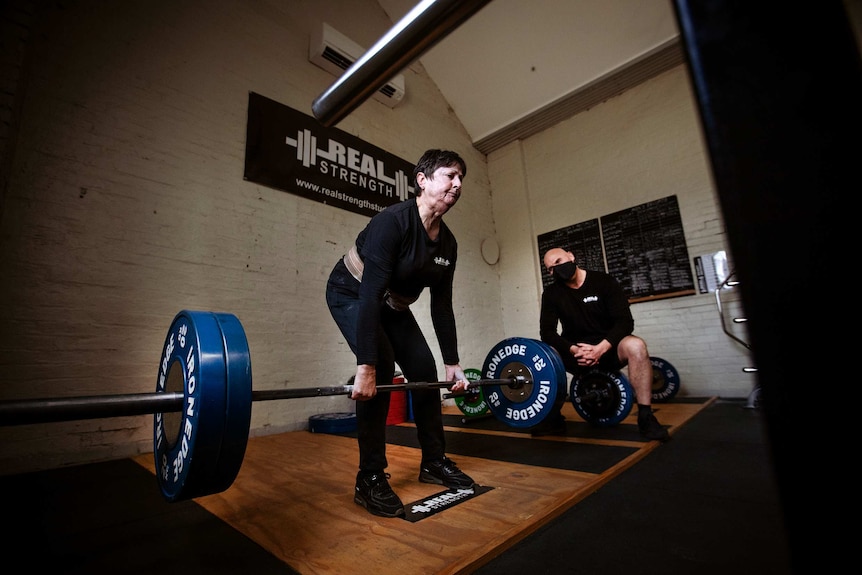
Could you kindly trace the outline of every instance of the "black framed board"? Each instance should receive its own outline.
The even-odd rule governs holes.
[[[553,282],[553,277],[549,274],[541,262],[545,252],[549,249],[555,247],[562,247],[574,253],[577,264],[587,270],[591,269],[605,271],[604,251],[602,245],[599,219],[596,218],[539,235],[538,240],[539,258],[542,275],[543,287]]]
[[[695,294],[695,286],[676,196],[669,196],[604,216],[548,232],[538,236],[539,262],[547,249],[554,247],[563,247],[573,252],[580,267],[608,272],[618,280],[632,303]],[[553,282],[552,278],[540,263],[544,286]]]

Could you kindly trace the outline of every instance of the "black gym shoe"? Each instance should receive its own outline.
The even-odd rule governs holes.
[[[449,488],[464,489],[472,488],[475,484],[474,480],[460,470],[450,458],[444,456],[442,460],[430,462],[423,462],[421,466],[419,478],[419,482],[439,484]]]
[[[651,410],[638,415],[638,423],[640,434],[644,437],[649,440],[667,441],[670,437],[667,429],[660,424],[655,417]]]
[[[544,421],[531,429],[531,437],[537,437],[550,436],[554,435],[559,436],[564,436],[567,434],[567,430],[565,422],[565,417],[561,414],[556,417],[549,418],[551,422]]]
[[[403,517],[405,513],[403,505],[400,499],[391,488],[388,482],[389,474],[381,472],[370,474],[360,472],[357,476],[354,501],[368,510],[371,514],[384,517]]]

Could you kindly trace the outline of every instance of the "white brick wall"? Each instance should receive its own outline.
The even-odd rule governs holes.
[[[23,90],[19,137],[0,165],[9,166],[0,222],[0,399],[154,392],[158,361],[170,321],[181,308],[236,313],[246,330],[252,355],[255,390],[345,383],[354,370],[354,359],[326,310],[323,291],[331,265],[347,250],[367,218],[242,180],[248,91],[254,91],[309,114],[312,101],[336,79],[307,61],[309,31],[323,20],[368,47],[392,25],[374,0],[214,1],[129,0],[122,2],[83,0],[58,6],[51,2],[32,18],[24,78],[12,91]],[[550,130],[484,157],[471,147],[468,135],[418,63],[404,71],[408,95],[394,110],[369,99],[337,127],[412,162],[429,146],[457,149],[469,163],[464,195],[447,220],[459,239],[460,256],[455,295],[463,367],[481,367],[488,350],[506,336],[537,337],[540,279],[535,244],[537,234],[672,194],[678,194],[690,256],[726,248],[684,72],[675,70]],[[746,351],[721,332],[712,294],[635,304],[636,332],[646,338],[652,353],[668,360],[680,371],[683,395],[745,396],[751,388]],[[142,416],[1,428],[0,474],[130,456],[152,450],[152,417]],[[343,396],[254,403],[251,436],[303,428],[312,414],[353,409],[351,400]],[[481,241],[494,236],[502,247],[498,264],[488,266],[480,256]],[[437,350],[424,298],[413,307]]]

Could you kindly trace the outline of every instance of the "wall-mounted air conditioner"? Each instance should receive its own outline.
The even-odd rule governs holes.
[[[310,36],[309,53],[309,61],[338,77],[367,51],[327,24],[323,22],[320,27],[315,28]],[[400,74],[393,78],[374,94],[374,98],[390,107],[394,107],[403,99],[405,92],[404,75]]]

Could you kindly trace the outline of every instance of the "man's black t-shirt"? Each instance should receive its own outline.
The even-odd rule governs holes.
[[[634,323],[627,297],[618,282],[611,276],[603,272],[588,270],[583,284],[577,289],[571,288],[561,281],[557,280],[546,288],[542,294],[540,314],[540,339],[556,348],[562,354],[574,344],[579,343],[597,344],[603,339],[607,340],[616,348],[621,339],[633,332]],[[558,334],[558,325],[562,328]]]

